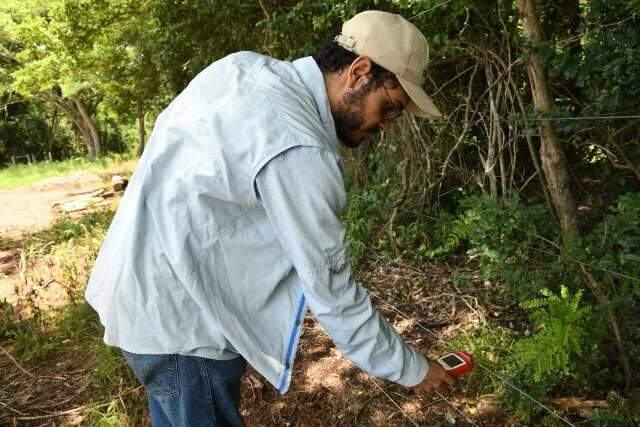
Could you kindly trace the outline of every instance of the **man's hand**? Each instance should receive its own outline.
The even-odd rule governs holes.
[[[429,393],[440,388],[444,382],[445,383],[451,386],[455,384],[455,379],[447,373],[439,363],[429,360],[428,359],[429,367],[428,373],[424,380],[413,388],[416,392],[421,394],[425,393]]]

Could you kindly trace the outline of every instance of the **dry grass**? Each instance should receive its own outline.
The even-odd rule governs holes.
[[[127,155],[113,155],[109,156],[105,156],[95,160],[89,160],[85,158],[72,159],[61,161],[44,161],[31,164],[20,164],[7,166],[0,169],[0,189],[8,189],[29,186],[44,180],[48,180],[52,182],[57,182],[57,180],[52,178],[58,177],[61,181],[65,182],[59,185],[68,185],[69,181],[73,181],[74,176],[85,176],[89,173],[96,174],[101,174],[109,172],[120,171],[124,172],[133,170],[135,166],[136,160]]]

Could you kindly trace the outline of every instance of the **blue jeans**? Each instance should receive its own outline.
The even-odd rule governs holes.
[[[185,427],[194,426],[211,427],[241,426],[245,425],[238,409],[240,394],[240,381],[247,362],[241,357],[230,360],[216,360],[198,357],[172,354],[167,355],[135,354],[122,350],[123,355],[138,379],[144,386],[147,392],[151,418],[153,427]]]

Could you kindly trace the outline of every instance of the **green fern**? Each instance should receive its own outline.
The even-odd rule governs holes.
[[[572,355],[581,355],[584,344],[584,339],[587,334],[590,310],[589,306],[580,306],[583,291],[579,291],[572,297],[567,287],[561,286],[560,295],[556,295],[546,288],[540,292],[544,297],[528,300],[519,305],[524,309],[532,311],[530,318],[538,330],[532,337],[524,339],[516,343],[514,355],[515,363],[520,369],[532,371],[534,381],[539,382],[543,379],[553,376],[570,374],[570,359]]]

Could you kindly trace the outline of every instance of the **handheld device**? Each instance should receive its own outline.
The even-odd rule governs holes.
[[[462,376],[468,372],[473,368],[474,364],[473,358],[470,353],[464,352],[455,352],[444,356],[436,361],[446,370],[449,375],[456,377]]]

